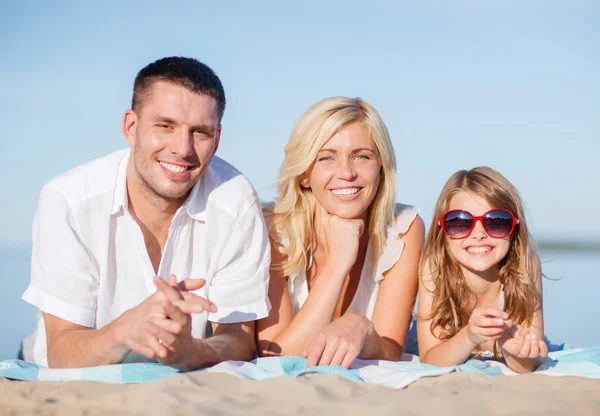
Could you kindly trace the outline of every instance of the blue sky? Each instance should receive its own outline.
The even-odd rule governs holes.
[[[112,1],[1,2],[0,7],[0,116],[2,144],[0,163],[4,189],[0,211],[0,244],[27,244],[40,189],[45,182],[61,172],[126,146],[121,133],[121,115],[130,105],[132,82],[138,70],[158,58],[175,55],[192,56],[210,65],[223,80],[228,100],[219,155],[234,164],[251,180],[264,201],[275,197],[275,182],[284,147],[295,120],[314,102],[330,95],[360,96],[378,108],[392,135],[398,163],[398,200],[420,206],[423,218],[429,224],[434,204],[444,183],[455,170],[482,165],[494,167],[515,184],[523,196],[534,237],[579,240],[600,240],[600,221],[596,220],[600,197],[600,5],[593,1],[424,2],[304,1],[300,2],[232,1],[213,4],[185,3]]]

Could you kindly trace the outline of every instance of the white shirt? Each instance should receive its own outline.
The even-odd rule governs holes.
[[[22,298],[42,311],[82,326],[98,329],[113,321],[123,313],[139,304],[157,290],[152,280],[155,273],[146,249],[142,231],[127,208],[126,173],[130,150],[122,150],[78,167],[51,180],[42,190],[33,226],[31,282]],[[173,272],[179,281],[189,277],[206,279],[206,286],[193,292],[209,299],[218,307],[217,313],[192,314],[192,335],[197,338],[204,338],[208,320],[220,323],[247,322],[267,316],[270,308],[268,293],[270,248],[258,198],[249,181],[234,167],[214,156],[208,169],[192,190],[189,197],[173,218],[157,274],[164,279]],[[23,352],[25,360],[47,366],[46,338],[43,317],[39,314],[36,331],[24,340]],[[131,353],[126,361],[141,361],[144,357]]]
[[[371,238],[368,242],[367,252],[356,292],[346,312],[359,314],[371,319],[374,309],[380,284],[384,277],[384,273],[390,269],[400,260],[404,246],[404,240],[399,236],[406,233],[420,210],[414,206],[396,203],[396,216],[394,224],[387,229],[387,240],[381,255],[377,260],[373,258]],[[289,277],[287,281],[289,291],[295,314],[299,311],[309,296],[308,284],[305,269]]]

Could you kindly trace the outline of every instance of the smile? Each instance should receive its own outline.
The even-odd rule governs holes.
[[[489,246],[479,246],[477,247],[467,247],[466,251],[467,250],[470,253],[486,253],[491,251],[492,249],[493,251],[493,247]]]
[[[357,194],[362,188],[354,187],[356,188],[331,189],[331,192],[338,196],[353,195]]]
[[[192,168],[192,166],[181,166],[161,161],[160,160],[160,165],[169,171],[175,173],[182,173],[186,171],[187,170]]]

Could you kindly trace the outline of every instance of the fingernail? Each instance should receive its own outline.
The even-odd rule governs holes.
[[[535,334],[529,334],[531,335],[531,339],[536,339],[536,338]]]
[[[199,305],[195,305],[191,307],[194,313],[201,313],[205,310],[203,306]]]
[[[212,304],[210,309],[212,313],[216,313],[217,311],[218,310],[216,305]]]

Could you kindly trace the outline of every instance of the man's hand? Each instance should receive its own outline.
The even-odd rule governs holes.
[[[191,313],[185,313],[176,305],[182,299],[182,294],[178,288],[175,276],[171,274],[166,282],[159,278],[155,277],[154,281],[157,286],[159,291],[168,299],[163,302],[163,311],[166,318],[159,318],[154,321],[146,323],[144,328],[148,334],[152,335],[150,344],[157,356],[158,361],[164,364],[183,370],[192,369],[189,365],[190,360],[193,356],[195,348],[195,344],[200,341],[193,337],[191,331]],[[211,304],[209,311],[216,312],[217,310],[216,306]]]
[[[149,358],[158,358],[168,355],[166,347],[159,342],[159,338],[148,332],[148,328],[159,328],[167,333],[174,334],[182,333],[185,325],[181,315],[188,317],[192,313],[200,313],[206,310],[216,310],[215,306],[208,300],[188,292],[202,288],[206,282],[202,279],[187,279],[177,284],[173,275],[168,278],[173,282],[175,287],[170,286],[159,277],[154,278],[159,290],[139,305],[123,314],[121,319],[125,322],[117,331],[116,335],[117,339],[121,339],[128,348]],[[160,284],[166,286],[173,290],[166,293],[162,290]],[[178,320],[170,318],[170,315],[177,316]],[[168,341],[175,341],[171,338],[166,337]],[[191,326],[189,331],[191,337]]]

